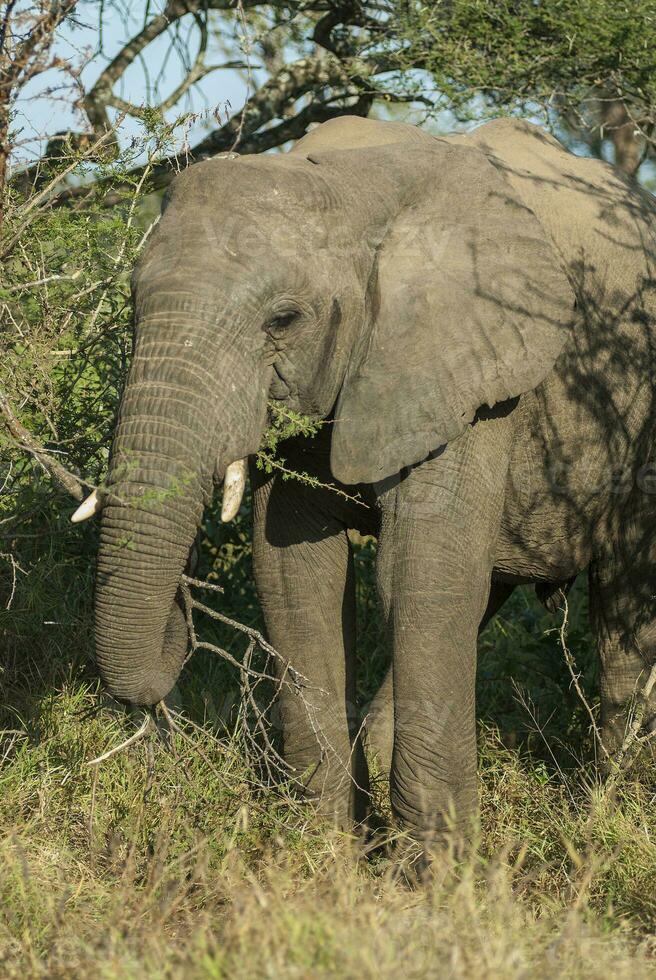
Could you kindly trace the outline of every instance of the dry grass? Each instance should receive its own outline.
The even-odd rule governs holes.
[[[33,716],[39,724],[3,736],[0,751],[0,975],[10,977],[398,977],[558,977],[652,976],[656,971],[652,933],[656,924],[656,816],[647,778],[622,785],[611,797],[576,774],[550,773],[543,764],[503,747],[491,732],[481,732],[482,804],[478,854],[462,862],[444,855],[433,887],[413,891],[396,878],[394,865],[382,851],[365,854],[361,842],[323,828],[310,811],[277,793],[258,788],[236,738],[220,743],[212,733],[191,728],[168,749],[153,737],[101,765],[96,778],[85,762],[136,729],[136,721],[99,705],[99,698],[83,681],[70,678],[56,694],[43,698]]]

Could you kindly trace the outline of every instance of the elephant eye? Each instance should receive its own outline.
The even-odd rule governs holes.
[[[265,327],[269,330],[280,330],[285,328],[290,325],[293,321],[297,319],[299,315],[299,311],[286,311],[288,312],[281,313],[271,318]]]

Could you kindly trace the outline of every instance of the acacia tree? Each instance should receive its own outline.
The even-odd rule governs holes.
[[[200,82],[226,69],[243,73],[249,93],[244,105],[231,111],[217,98],[214,108],[218,125],[190,146],[185,143],[184,156],[191,161],[228,150],[249,153],[268,151],[301,137],[310,126],[345,113],[368,115],[376,98],[405,102],[405,94],[378,81],[393,67],[393,58],[381,50],[371,51],[379,16],[385,16],[386,0],[379,4],[340,3],[335,0],[311,0],[307,3],[252,0],[240,0],[236,7],[231,0],[170,0],[159,14],[147,13],[143,25],[111,60],[91,87],[76,102],[86,121],[83,131],[57,134],[59,143],[77,146],[102,139],[105,133],[115,131],[111,111],[149,122],[179,114],[182,99]],[[192,21],[195,31],[183,41],[186,75],[174,91],[164,96],[155,92],[147,105],[131,103],[116,92],[125,73],[139,59],[148,58],[148,45],[165,34],[171,45],[180,44],[183,26]],[[176,152],[158,162],[149,175],[150,188],[161,189],[179,166],[179,146]],[[18,185],[28,191],[42,172],[43,160],[16,175]],[[226,51],[226,59],[208,64],[208,50],[213,39]],[[59,202],[84,197],[86,190],[81,186],[60,193]],[[105,204],[115,203],[116,182]],[[47,158],[56,147],[51,139],[46,152]],[[106,15],[110,4],[100,10]]]
[[[585,142],[593,155],[601,155],[607,143],[613,162],[631,176],[636,175],[642,163],[656,156],[656,3],[652,0],[520,0],[441,0],[427,5],[414,0],[399,0],[391,47],[396,51],[400,69],[406,71],[421,66],[434,80],[438,101],[461,117],[470,119],[509,110],[540,117],[567,138]]]
[[[652,52],[656,49],[656,6],[653,0],[637,0],[619,5],[610,0],[442,0],[425,6],[416,0],[265,0],[169,0],[158,13],[144,2],[142,23],[76,102],[83,119],[79,133],[59,133],[46,146],[46,159],[57,153],[64,139],[69,147],[89,146],[111,129],[116,112],[146,120],[179,112],[182,99],[211,75],[220,95],[220,72],[228,68],[244,74],[249,94],[243,106],[217,113],[217,125],[184,150],[190,161],[234,148],[241,153],[264,152],[299,138],[313,125],[344,113],[368,115],[376,103],[417,102],[429,116],[446,108],[462,119],[479,118],[487,112],[514,111],[538,115],[570,137],[587,142],[590,152],[601,155],[605,140],[612,144],[615,162],[631,176],[654,151],[656,86]],[[9,2],[0,33],[0,53],[5,52],[0,95],[0,138],[7,157],[7,108],[18,87],[49,64],[44,55],[61,23],[74,12],[88,20],[122,14],[120,0],[108,3],[39,2],[30,18]],[[172,93],[151,92],[148,104],[134,104],[118,93],[124,74],[139,60],[149,61],[149,45],[164,35],[181,54],[187,72]],[[159,161],[150,174],[151,187],[164,187],[179,164],[177,156]],[[34,165],[18,177],[25,189],[36,182],[44,167]],[[226,58],[210,60],[207,53],[217,41]],[[83,188],[69,189],[61,200],[85,196]]]

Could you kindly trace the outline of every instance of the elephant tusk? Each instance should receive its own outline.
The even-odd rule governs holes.
[[[221,518],[222,522],[229,522],[235,517],[240,507],[245,488],[247,468],[247,457],[231,462],[227,468],[224,480],[224,486]]]
[[[99,512],[101,508],[98,491],[94,490],[80,505],[71,517],[71,523],[80,523],[90,518]]]

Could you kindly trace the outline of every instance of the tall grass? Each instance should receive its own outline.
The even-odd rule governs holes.
[[[388,851],[363,838],[336,833],[280,788],[265,788],[248,761],[234,725],[237,680],[223,663],[193,657],[172,698],[188,719],[173,737],[152,736],[94,768],[86,763],[135,731],[139,721],[102,696],[90,659],[90,598],[87,573],[64,550],[45,550],[52,574],[18,579],[11,630],[3,632],[13,653],[4,663],[0,750],[0,975],[11,977],[267,977],[582,976],[648,976],[654,972],[652,935],[656,926],[656,818],[648,772],[633,772],[612,795],[596,779],[584,714],[574,706],[556,637],[544,631],[552,623],[528,593],[520,593],[482,637],[479,678],[481,809],[479,836],[469,856],[441,855],[433,884],[413,892],[399,876]],[[241,527],[234,548],[205,541],[203,571],[232,579],[234,589],[222,608],[233,616],[258,620],[248,575],[249,551]],[[363,703],[384,668],[384,647],[370,589],[374,546],[366,542],[358,554],[362,657],[378,667],[363,672]],[[584,622],[585,592],[579,588],[572,601],[572,649],[583,663],[589,655],[589,640],[576,624]],[[58,628],[42,626],[46,608]]]

